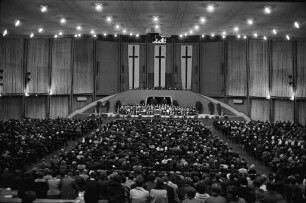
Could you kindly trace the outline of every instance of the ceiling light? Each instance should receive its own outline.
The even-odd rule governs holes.
[[[272,32],[275,36],[277,33],[278,33],[276,29],[273,29]]]
[[[120,29],[120,25],[118,24],[116,24],[115,27],[115,29]]]
[[[247,36],[245,35],[244,34],[243,39],[247,39]]]
[[[227,37],[224,35],[222,35],[222,38],[225,39]]]
[[[239,31],[239,27],[237,26],[236,26],[233,28],[234,32],[238,32]]]
[[[226,35],[227,34],[225,30],[224,32],[223,30],[222,35]]]
[[[181,34],[178,36],[181,38],[184,36]]]
[[[259,34],[255,33],[252,35],[256,38],[259,36],[257,35]]]
[[[43,28],[39,28],[38,31],[39,33],[43,32]]]
[[[82,28],[79,24],[76,28],[78,30],[82,30]]]
[[[265,40],[267,40],[267,37],[265,36],[262,38]]]
[[[200,28],[198,27],[200,26],[196,25],[194,26],[195,30],[198,30]]]
[[[107,34],[108,33],[103,33],[103,37],[104,35],[106,38]]]
[[[269,6],[265,6],[264,9],[264,13],[266,14],[270,14],[271,12],[271,7]]]
[[[298,29],[300,28],[300,23],[296,21],[295,23],[294,21],[294,27]]]
[[[76,33],[74,36],[75,38],[79,36],[77,35]]]
[[[131,31],[129,35],[132,36],[133,36],[133,33]]]
[[[238,33],[237,38],[240,39],[241,37],[240,33],[239,35]]]
[[[204,17],[200,17],[200,21],[202,24],[206,22],[206,18]]]
[[[111,16],[107,16],[106,19],[107,22],[110,23],[112,22],[112,17]]]
[[[60,21],[61,24],[65,24],[66,23],[66,19],[65,18],[61,18]]]
[[[61,36],[63,35],[63,32],[61,31],[57,34]]]
[[[98,36],[95,34],[92,36],[95,38]]]
[[[204,34],[200,36],[203,38],[206,36]]]
[[[290,40],[290,37],[287,33],[286,38],[288,40]]]
[[[186,33],[184,33],[185,38],[187,36],[189,35]]]
[[[207,12],[211,13],[214,12],[215,8],[216,7],[212,4],[208,4],[206,8]]]
[[[96,3],[95,6],[96,11],[100,12],[101,10],[102,12],[103,7],[104,6],[100,3]]]
[[[54,38],[57,38],[59,36],[56,34],[55,33]]]
[[[215,37],[215,34],[213,33],[212,32],[211,37]]]
[[[34,37],[34,33],[31,33],[30,36],[30,38],[33,38]]]
[[[159,17],[157,16],[153,16],[153,20],[152,18],[153,22],[158,22],[159,21]]]
[[[48,6],[44,5],[42,5],[41,4],[40,9],[42,13],[46,13],[48,10]]]
[[[117,36],[117,34],[114,34],[115,39]]]
[[[189,33],[192,34],[193,34],[193,30],[190,30]]]
[[[247,24],[249,25],[253,25],[254,22],[253,19],[247,19]]]
[[[137,39],[139,36],[139,34],[138,34],[135,35]]]
[[[91,34],[95,34],[95,30],[93,28],[90,32]]]
[[[16,27],[20,25],[20,20],[16,20],[15,23],[15,25]]]
[[[8,32],[6,28],[5,30],[4,30],[2,35],[5,36],[9,33]]]
[[[79,37],[83,36],[79,33],[78,36]]]
[[[122,31],[125,35],[127,32],[127,30],[125,29]]]
[[[155,25],[155,29],[159,29],[159,25]]]

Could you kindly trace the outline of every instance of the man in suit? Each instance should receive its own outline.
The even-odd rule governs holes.
[[[89,176],[85,183],[85,188],[84,199],[86,203],[97,203],[99,200],[99,186],[97,181],[96,180],[96,173],[94,171],[90,171]]]

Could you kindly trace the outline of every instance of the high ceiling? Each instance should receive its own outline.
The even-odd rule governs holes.
[[[220,35],[225,31],[227,35],[237,35],[237,33],[243,35],[252,36],[256,32],[259,37],[266,36],[268,37],[273,36],[272,29],[277,29],[277,37],[284,37],[287,33],[291,37],[306,38],[306,3],[296,2],[278,2],[272,1],[262,2],[258,1],[254,2],[241,1],[107,1],[75,0],[1,0],[1,34],[6,28],[8,32],[8,36],[21,35],[29,35],[33,32],[35,36],[44,35],[55,35],[61,32],[65,35],[73,35],[79,33],[86,34],[90,34],[92,29],[97,34],[122,34],[124,28],[128,35],[131,31],[134,34],[146,34],[146,28],[153,28],[158,24],[160,27],[160,33],[164,36],[187,34],[192,35],[213,34]],[[207,11],[208,4],[212,4],[216,7],[213,13]],[[264,6],[270,6],[271,10],[271,14],[264,14]],[[95,9],[96,3],[102,3],[103,8],[100,12]],[[45,13],[41,13],[41,5],[46,5],[49,10]],[[293,26],[296,20],[301,24],[299,30]],[[247,19],[254,19],[254,25],[247,25]],[[159,20],[156,24],[152,20],[153,16],[158,16]],[[112,23],[106,21],[107,15],[112,17]],[[68,21],[64,24],[60,23],[60,18],[64,18]],[[204,24],[200,22],[200,17],[205,17],[206,21]],[[18,18],[20,21],[20,26],[13,25]],[[239,26],[239,31],[233,31],[234,26]],[[42,33],[37,33],[40,27],[44,29]],[[118,29],[114,28],[117,24],[121,27]],[[81,30],[76,29],[77,26],[81,26]],[[199,28],[195,29],[196,24]]]

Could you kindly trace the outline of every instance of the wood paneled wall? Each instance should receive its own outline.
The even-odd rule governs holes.
[[[3,85],[0,100],[1,119],[28,117],[51,118],[64,117],[74,110],[80,108],[98,98],[120,92],[128,89],[128,58],[127,49],[129,44],[136,44],[140,46],[140,87],[153,87],[154,59],[154,45],[143,39],[134,39],[126,37],[94,39],[88,36],[80,38],[37,39],[5,38],[0,38],[0,70],[3,70]],[[181,45],[192,45],[193,58],[192,63],[192,91],[220,99],[246,113],[255,119],[276,121],[277,119],[286,120],[288,113],[278,112],[285,106],[290,113],[287,119],[305,123],[304,114],[300,113],[299,109],[303,109],[306,98],[305,40],[292,41],[278,40],[270,40],[266,41],[253,39],[244,40],[230,37],[225,40],[219,39],[201,39],[198,35],[189,39],[179,39],[172,37],[166,44],[166,86],[180,87],[181,81],[180,55]],[[244,104],[240,107],[233,103],[235,98],[242,99]],[[30,72],[30,80],[26,85],[25,78],[26,72]],[[23,96],[27,86],[30,97]],[[292,101],[288,99],[295,93],[296,100]],[[77,97],[86,97],[85,101],[79,101]],[[271,94],[271,101],[265,98]],[[6,111],[13,111],[12,115]]]

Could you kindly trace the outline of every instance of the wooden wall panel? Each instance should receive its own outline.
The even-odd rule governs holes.
[[[293,91],[292,86],[289,85],[289,80],[290,82],[289,75],[293,76],[293,67],[292,46],[292,42],[288,41],[273,41],[272,46],[272,87],[271,94],[272,96],[285,97],[289,97],[292,95]]]
[[[247,78],[246,57],[246,40],[239,40],[233,37],[229,37],[228,40],[228,52],[227,57],[228,64],[227,69],[227,94],[231,96],[246,96],[247,88]]]
[[[251,102],[251,119],[254,120],[265,121],[269,121],[270,119],[270,100],[264,99],[252,99]]]
[[[61,38],[57,39],[54,39],[52,45],[52,63],[51,84],[51,90],[52,94],[69,94],[71,91],[71,60],[72,42],[72,38]]]
[[[3,70],[3,92],[0,92],[1,93],[7,94],[14,93],[23,93],[24,91],[23,65],[24,45],[24,40],[22,39],[0,39],[0,70]]]
[[[19,119],[22,117],[22,97],[20,96],[14,96],[6,97],[2,96],[4,97],[0,97],[0,120]]]
[[[298,110],[298,122],[304,125],[306,125],[306,102],[305,100],[303,101],[299,101],[297,102]]]
[[[47,110],[47,96],[31,96],[29,97],[25,97],[25,106],[26,104],[25,111],[25,116],[30,118],[34,118],[45,119],[47,115],[46,116]]]
[[[72,111],[74,111],[81,108],[85,106],[93,101],[92,96],[85,96],[81,95],[83,96],[74,95],[73,97],[72,104]],[[85,101],[78,101],[77,97],[78,98],[79,97],[85,97],[88,99]]]
[[[249,66],[250,70],[249,85],[249,96],[266,97],[270,94],[269,91],[269,64],[268,55],[269,57],[268,48],[268,42],[261,39],[259,40],[251,40],[253,39],[249,40]]]
[[[51,96],[50,101],[50,118],[54,119],[55,118],[64,118],[68,116],[69,102],[69,96]]]
[[[106,94],[110,95],[118,92],[119,88],[118,86],[119,84],[119,44],[120,43],[116,42],[98,41],[100,40],[96,41],[96,60],[97,64],[96,81],[96,94]]]
[[[31,39],[29,40],[28,41],[28,46],[27,67],[27,71],[30,72],[31,81],[28,84],[29,89],[29,93],[48,93],[49,89],[49,67],[48,69],[49,61],[49,40],[47,39]]]
[[[297,87],[296,88],[296,97],[306,97],[306,41],[298,41],[297,44],[297,66],[296,83]]]
[[[201,93],[206,95],[213,96],[221,96],[223,93],[222,89],[224,85],[223,82],[223,75],[222,66],[224,61],[223,58],[224,51],[223,50],[223,42],[202,42],[201,47],[202,45],[202,52],[201,56],[202,60],[201,75]]]
[[[73,93],[77,94],[88,93],[93,93],[94,82],[93,79],[93,41],[92,37],[88,36],[89,37],[84,37],[75,40],[74,62],[73,73]]]
[[[274,100],[274,122],[279,121],[289,121],[293,122],[294,120],[294,106],[293,101],[287,100]]]

